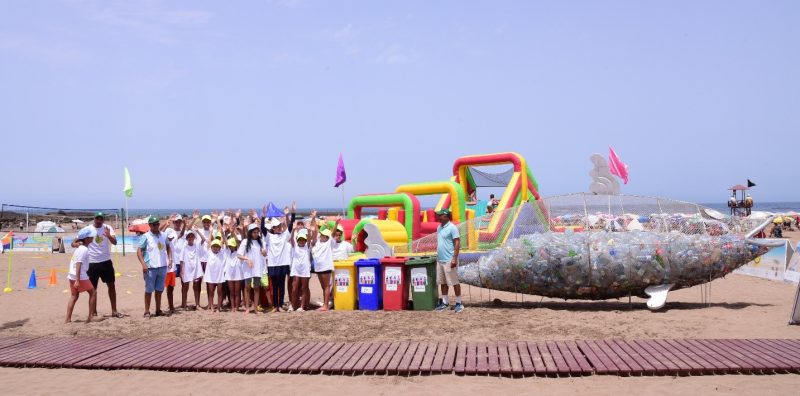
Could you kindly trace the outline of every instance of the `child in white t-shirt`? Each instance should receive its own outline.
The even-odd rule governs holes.
[[[189,230],[186,235],[186,240],[180,260],[180,272],[179,276],[182,282],[181,308],[185,310],[190,309],[187,305],[188,292],[191,284],[194,294],[195,306],[190,310],[196,310],[200,306],[200,297],[203,272],[200,259],[203,254],[203,247],[197,242],[197,233],[193,230]]]
[[[91,227],[86,227],[79,232],[76,239],[81,244],[75,249],[70,262],[68,277],[71,295],[68,303],[65,323],[70,323],[74,307],[79,297],[80,293],[86,291],[89,295],[89,311],[87,323],[92,321],[92,314],[96,306],[96,293],[87,273],[89,265],[88,256],[88,246],[92,241],[95,236],[95,232]]]
[[[310,250],[313,246],[315,240],[309,238],[309,233],[307,229],[299,229],[295,228],[292,233],[291,244],[291,267],[290,274],[293,280],[293,284],[290,290],[290,302],[292,310],[299,312],[307,310],[310,297],[309,282],[311,274],[311,254]]]
[[[330,280],[333,269],[332,244],[332,233],[330,229],[319,230],[316,217],[316,211],[313,211],[311,222],[313,232],[311,236],[315,241],[312,251],[315,267],[315,273],[317,274],[323,293],[323,305],[320,311],[328,311],[331,297],[331,285]],[[334,224],[334,229],[339,226],[339,220]]]

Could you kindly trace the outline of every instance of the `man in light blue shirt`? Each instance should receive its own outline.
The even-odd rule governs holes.
[[[438,311],[443,311],[449,308],[448,294],[449,290],[449,286],[453,286],[456,297],[455,312],[460,312],[464,309],[461,300],[461,290],[457,273],[458,259],[460,248],[460,236],[458,228],[450,221],[451,217],[451,211],[444,209],[437,212],[437,218],[440,224],[437,228],[437,282],[441,288],[441,300],[435,309]]]

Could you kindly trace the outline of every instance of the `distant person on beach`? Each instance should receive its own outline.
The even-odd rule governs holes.
[[[489,200],[492,206],[495,208],[498,206],[499,206],[500,201],[497,199],[496,199],[494,194],[490,194],[490,196]]]
[[[96,293],[87,273],[89,265],[88,258],[88,250],[87,246],[92,243],[95,236],[92,229],[88,228],[84,228],[77,235],[76,240],[79,246],[74,251],[70,262],[68,276],[69,288],[71,295],[68,303],[65,323],[70,323],[74,307],[78,299],[81,292],[86,292],[89,296],[89,305],[87,323],[91,322],[92,318],[92,314],[95,310],[96,302]]]
[[[189,230],[186,234],[186,243],[183,247],[181,256],[178,260],[180,263],[181,271],[179,275],[182,283],[181,294],[181,308],[184,310],[195,310],[202,307],[200,301],[201,288],[204,272],[201,265],[202,247],[201,235],[195,230]],[[188,292],[191,287],[193,293],[195,305],[192,307],[187,306]]]
[[[137,252],[137,257],[142,267],[145,290],[144,301],[145,305],[144,314],[145,319],[151,317],[150,310],[151,300],[153,292],[155,292],[155,316],[165,316],[165,314],[161,309],[161,298],[164,288],[166,275],[169,268],[172,267],[173,255],[170,243],[165,234],[160,231],[159,226],[160,221],[158,217],[152,216],[148,219],[150,230],[142,236]]]
[[[323,304],[320,310],[325,312],[329,309],[331,298],[331,275],[334,268],[333,263],[331,230],[327,228],[320,230],[317,220],[317,212],[315,209],[311,215],[311,235],[315,235],[318,237],[312,252],[314,263],[314,271],[317,275],[323,292]],[[338,228],[339,224],[339,219],[334,225],[334,229]]]
[[[350,255],[354,253],[354,247],[349,241],[343,240],[344,236],[344,228],[342,225],[338,225],[333,233],[333,241],[331,246],[333,259],[336,260],[342,260],[347,259]]]
[[[293,202],[291,208],[285,206],[283,218],[273,218],[269,219],[266,217],[267,207],[263,207],[261,219],[261,227],[268,250],[267,263],[267,270],[269,277],[269,284],[271,288],[273,305],[272,312],[285,311],[292,311],[291,304],[288,308],[284,307],[285,298],[287,288],[292,296],[292,280],[286,277],[290,276],[292,260],[291,256],[292,248],[290,241],[292,237],[291,233],[296,219],[296,203]],[[287,287],[287,282],[291,283]]]
[[[457,271],[458,261],[458,257],[460,250],[460,234],[458,229],[451,221],[451,213],[447,208],[436,212],[440,224],[437,228],[437,282],[441,288],[441,300],[435,309],[438,311],[443,311],[449,308],[448,294],[449,290],[449,285],[453,287],[456,297],[455,312],[460,312],[464,309],[461,299],[461,290]]]
[[[238,257],[242,262],[243,274],[246,289],[244,294],[245,302],[245,310],[251,313],[257,313],[260,305],[261,278],[266,264],[267,249],[265,243],[261,237],[261,230],[255,219],[252,220],[246,219],[246,237],[239,246]],[[252,310],[250,303],[250,293],[253,293],[253,299]]]
[[[89,265],[87,273],[94,288],[98,290],[99,279],[107,285],[112,312],[111,316],[115,318],[121,318],[126,316],[117,311],[115,281],[115,271],[111,258],[110,244],[117,245],[116,235],[113,229],[110,225],[104,224],[105,214],[101,212],[95,213],[93,223],[83,228],[92,231],[95,236],[92,242],[87,246]],[[78,241],[74,240],[72,244],[73,249],[78,247]],[[92,315],[97,316],[96,305]]]
[[[311,250],[316,240],[316,235],[309,235],[309,230],[304,228],[300,229],[295,227],[290,240],[291,246],[291,275],[293,279],[293,287],[291,288],[290,299],[291,308],[297,312],[303,312],[307,310],[310,298],[309,282],[311,275]]]
[[[175,312],[174,301],[174,290],[177,283],[177,278],[180,273],[180,266],[179,261],[182,256],[183,248],[186,242],[184,236],[186,223],[180,214],[173,214],[168,222],[161,226],[162,230],[166,235],[171,244],[175,260],[172,267],[168,268],[168,272],[165,281],[169,313],[171,314]]]

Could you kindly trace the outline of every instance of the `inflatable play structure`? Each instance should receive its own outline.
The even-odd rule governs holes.
[[[510,235],[510,230],[518,215],[514,208],[521,208],[521,203],[532,202],[537,209],[537,215],[545,222],[546,214],[544,206],[540,204],[538,185],[524,157],[516,153],[501,153],[466,156],[456,159],[452,168],[452,177],[448,180],[404,184],[397,187],[394,192],[360,195],[353,198],[347,207],[347,219],[340,223],[345,229],[345,237],[351,239],[357,251],[365,251],[369,246],[381,252],[402,254],[422,250],[435,250],[435,238],[428,237],[436,231],[438,225],[434,212],[448,208],[452,213],[452,220],[456,225],[466,223],[467,229],[464,243],[464,251],[483,251],[502,245]],[[476,213],[482,213],[476,202],[468,202],[468,197],[476,195],[479,187],[500,187],[504,189],[494,212],[481,215],[480,222],[476,222]],[[432,208],[421,208],[418,196],[439,195],[438,203]],[[501,173],[489,173],[480,169],[481,167],[498,166],[509,166],[508,170]],[[363,211],[367,208],[378,209],[377,216],[365,217]]]

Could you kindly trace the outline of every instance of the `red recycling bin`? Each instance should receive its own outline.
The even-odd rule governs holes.
[[[381,260],[381,264],[383,268],[383,309],[387,311],[394,311],[406,309],[408,298],[408,292],[409,288],[407,282],[406,270],[405,265],[407,258],[401,257],[386,257]]]

